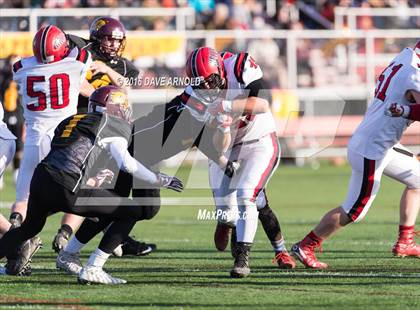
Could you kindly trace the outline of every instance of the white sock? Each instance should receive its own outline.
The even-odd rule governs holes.
[[[106,262],[110,255],[110,254],[104,252],[98,248],[97,248],[94,253],[91,254],[86,265],[87,266],[92,266],[101,267],[101,269]]]
[[[275,241],[271,241],[271,243],[273,247],[275,253],[287,251],[285,247],[285,243],[284,238],[280,238],[282,239]]]
[[[79,253],[81,249],[86,245],[84,244],[79,242],[75,236],[73,236],[64,248],[64,252],[65,251],[72,254]]]
[[[258,211],[255,203],[252,202],[248,199],[240,199],[239,204],[240,202],[239,209],[239,218],[237,222],[236,228],[237,236],[237,242],[253,243],[257,229],[258,225]]]

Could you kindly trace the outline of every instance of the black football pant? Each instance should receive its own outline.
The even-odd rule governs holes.
[[[45,224],[47,217],[52,214],[58,212],[62,212],[75,214],[86,217],[97,217],[114,221],[135,221],[143,219],[145,212],[142,207],[130,202],[128,198],[119,197],[115,192],[108,190],[80,190],[75,194],[54,181],[43,165],[39,164],[35,170],[31,183],[26,219],[19,228],[9,230],[0,240],[0,258],[12,253],[16,250],[21,243],[35,236],[41,231]]]
[[[137,221],[152,219],[158,212],[160,208],[160,190],[155,188],[139,188],[137,189],[133,189],[133,199],[135,204],[140,205],[141,212],[134,218],[127,220],[118,220],[108,217],[101,217],[97,220],[86,218],[76,233],[75,236],[79,242],[86,244],[91,240],[99,233],[108,227],[99,244],[99,249],[109,254],[120,244],[127,238]],[[128,197],[132,187],[132,176],[120,171],[115,187],[113,191],[122,197]],[[147,187],[144,183],[141,187]]]

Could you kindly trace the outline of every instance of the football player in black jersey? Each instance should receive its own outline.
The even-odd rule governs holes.
[[[122,197],[110,190],[96,188],[113,175],[108,171],[102,171],[94,177],[89,177],[89,170],[94,167],[97,158],[105,152],[111,155],[116,162],[119,168],[144,181],[158,187],[163,187],[178,191],[183,189],[182,183],[179,179],[162,174],[155,174],[132,157],[127,150],[131,137],[131,107],[128,103],[126,94],[122,89],[114,86],[106,86],[97,90],[91,95],[89,103],[89,114],[77,114],[66,119],[57,127],[51,146],[51,150],[44,160],[36,168],[31,183],[30,197],[28,203],[27,217],[20,227],[6,233],[0,241],[0,258],[13,253],[23,241],[29,239],[39,233],[44,226],[48,215],[61,211],[88,217],[109,218],[113,220],[141,220],[148,215],[149,206],[139,206]],[[105,273],[100,265],[94,264],[82,271],[79,276],[79,280],[89,282],[91,278],[102,279],[104,283],[125,283],[124,280],[116,279]],[[15,268],[23,271],[29,263],[30,257],[20,256]]]
[[[90,69],[87,74],[87,79],[92,87],[91,92],[100,87],[109,85],[113,85],[121,87],[129,87],[123,83],[125,78],[134,80],[139,76],[139,71],[132,62],[122,56],[126,42],[126,36],[124,27],[122,23],[114,18],[106,17],[98,17],[92,23],[89,31],[90,33],[89,40],[70,34],[67,35],[70,45],[89,50],[94,61]],[[63,215],[61,226],[53,240],[52,247],[57,253],[63,248],[74,231],[79,226],[83,219],[73,214]],[[156,248],[156,244],[146,244],[128,237],[124,242],[122,254],[131,254],[146,255]],[[79,96],[78,113],[86,113],[88,105],[88,98],[83,96]]]
[[[168,103],[156,106],[149,114],[134,121],[133,139],[129,149],[131,153],[144,163],[146,167],[152,169],[161,161],[171,157],[186,149],[196,146],[208,157],[217,162],[225,160],[213,141],[219,132],[215,123],[208,125],[193,117],[181,99],[181,96],[177,96]],[[79,257],[80,250],[92,239],[106,227],[108,228],[100,243],[99,248],[90,256],[90,262],[107,259],[97,250],[101,249],[107,253],[111,253],[118,244],[117,239],[128,235],[138,220],[134,218],[129,220],[117,220],[106,217],[100,217],[96,219],[86,218],[79,229],[60,253],[56,262],[57,267],[69,273],[80,274],[82,267]],[[148,212],[144,214],[144,219],[149,219],[156,215],[160,208],[160,189],[155,186],[149,187],[145,182],[135,183],[131,175],[118,170],[116,166],[109,162],[105,164],[98,164],[114,172],[114,174],[119,173],[115,184],[109,185],[121,196],[128,197],[131,191],[134,202],[148,205]],[[232,163],[227,164],[226,174],[230,175],[234,174]]]

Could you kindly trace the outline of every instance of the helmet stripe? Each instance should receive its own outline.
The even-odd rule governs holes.
[[[47,48],[46,49],[47,37],[48,33],[51,27],[51,25],[50,25],[46,27],[43,32],[41,38],[40,49],[41,47],[41,57],[44,63],[47,63],[47,56],[46,52]]]
[[[198,49],[193,52],[193,54],[191,64],[191,70],[192,72],[194,77],[199,77],[198,70],[197,72],[196,60],[198,53],[201,48]]]

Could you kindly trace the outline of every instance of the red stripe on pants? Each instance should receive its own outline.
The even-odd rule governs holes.
[[[267,167],[264,171],[259,181],[257,186],[254,190],[252,200],[255,201],[261,189],[264,188],[265,184],[267,181],[273,169],[276,165],[278,161],[279,153],[279,147],[277,139],[276,133],[271,133],[270,136],[272,140],[273,148],[274,149],[273,154]]]
[[[366,173],[364,173],[364,179],[362,183],[361,191],[358,199],[350,211],[349,215],[350,214],[352,221],[355,221],[360,215],[371,197],[374,182],[375,166],[375,161],[371,160],[365,159],[365,164],[364,169],[367,169]]]

